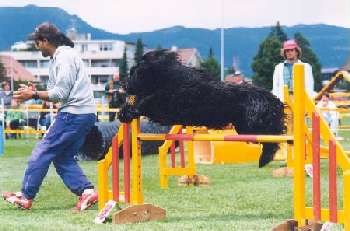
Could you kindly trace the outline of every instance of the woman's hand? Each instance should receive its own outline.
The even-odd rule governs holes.
[[[24,101],[32,98],[33,96],[33,92],[31,88],[27,86],[23,85],[22,84],[18,90],[14,92],[13,97],[15,99],[20,101]]]

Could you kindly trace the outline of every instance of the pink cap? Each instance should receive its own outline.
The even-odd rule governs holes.
[[[293,49],[300,49],[298,45],[295,40],[288,40],[284,42],[283,44],[283,48],[284,50],[288,49],[286,50]]]

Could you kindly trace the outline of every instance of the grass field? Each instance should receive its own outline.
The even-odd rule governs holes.
[[[211,182],[209,187],[181,187],[176,185],[176,178],[171,178],[169,189],[163,190],[159,188],[158,156],[152,155],[143,157],[143,188],[146,202],[151,203],[166,209],[167,213],[166,219],[161,221],[127,225],[114,225],[110,223],[99,225],[94,225],[93,220],[98,211],[96,206],[89,210],[78,214],[72,212],[71,209],[75,204],[77,198],[66,189],[52,166],[34,203],[32,210],[28,211],[19,210],[6,202],[0,202],[0,231],[8,231],[69,230],[182,230],[235,230],[240,231],[259,230],[269,230],[286,219],[293,217],[292,209],[293,201],[293,196],[292,192],[293,182],[291,178],[276,179],[271,177],[272,170],[278,167],[281,163],[275,162],[262,169],[257,169],[257,163],[240,165],[198,165],[198,173],[209,176]],[[21,186],[21,182],[27,160],[36,141],[17,140],[6,141],[4,156],[0,157],[0,191],[18,191]],[[97,182],[96,162],[80,162],[88,177],[94,182]],[[327,185],[323,184],[323,191],[327,192]],[[324,195],[323,202],[327,205],[327,201]],[[342,230],[339,226],[332,230]],[[326,171],[324,162],[322,171]],[[326,181],[326,177],[324,173],[322,179]],[[309,178],[306,184],[310,184]]]

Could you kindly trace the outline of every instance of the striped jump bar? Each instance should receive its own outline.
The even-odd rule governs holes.
[[[277,135],[231,135],[209,134],[160,134],[141,133],[137,136],[141,140],[171,140],[194,141],[234,141],[251,142],[278,143],[282,142],[293,141],[293,136]]]

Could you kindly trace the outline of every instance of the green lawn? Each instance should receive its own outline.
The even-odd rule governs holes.
[[[143,186],[145,202],[154,204],[167,210],[167,216],[165,220],[153,222],[125,225],[114,225],[110,223],[99,225],[92,223],[97,212],[97,206],[91,209],[78,214],[73,213],[70,209],[74,206],[77,198],[66,189],[53,168],[51,168],[34,203],[32,210],[28,211],[17,210],[14,206],[0,201],[0,231],[7,231],[69,230],[183,230],[235,230],[239,231],[258,230],[269,230],[286,219],[293,217],[292,211],[293,199],[292,189],[293,183],[291,178],[276,179],[271,177],[272,170],[278,167],[282,163],[276,162],[262,169],[257,169],[257,163],[240,165],[198,165],[198,173],[209,176],[211,182],[209,187],[180,187],[176,185],[176,178],[171,178],[169,190],[162,190],[159,186],[158,159],[156,155],[143,157]],[[0,158],[0,191],[18,191],[21,186],[21,182],[26,162],[36,141],[14,140],[6,141],[5,155]],[[97,182],[96,162],[80,162],[88,177],[94,182]],[[342,230],[338,228],[333,230]]]

